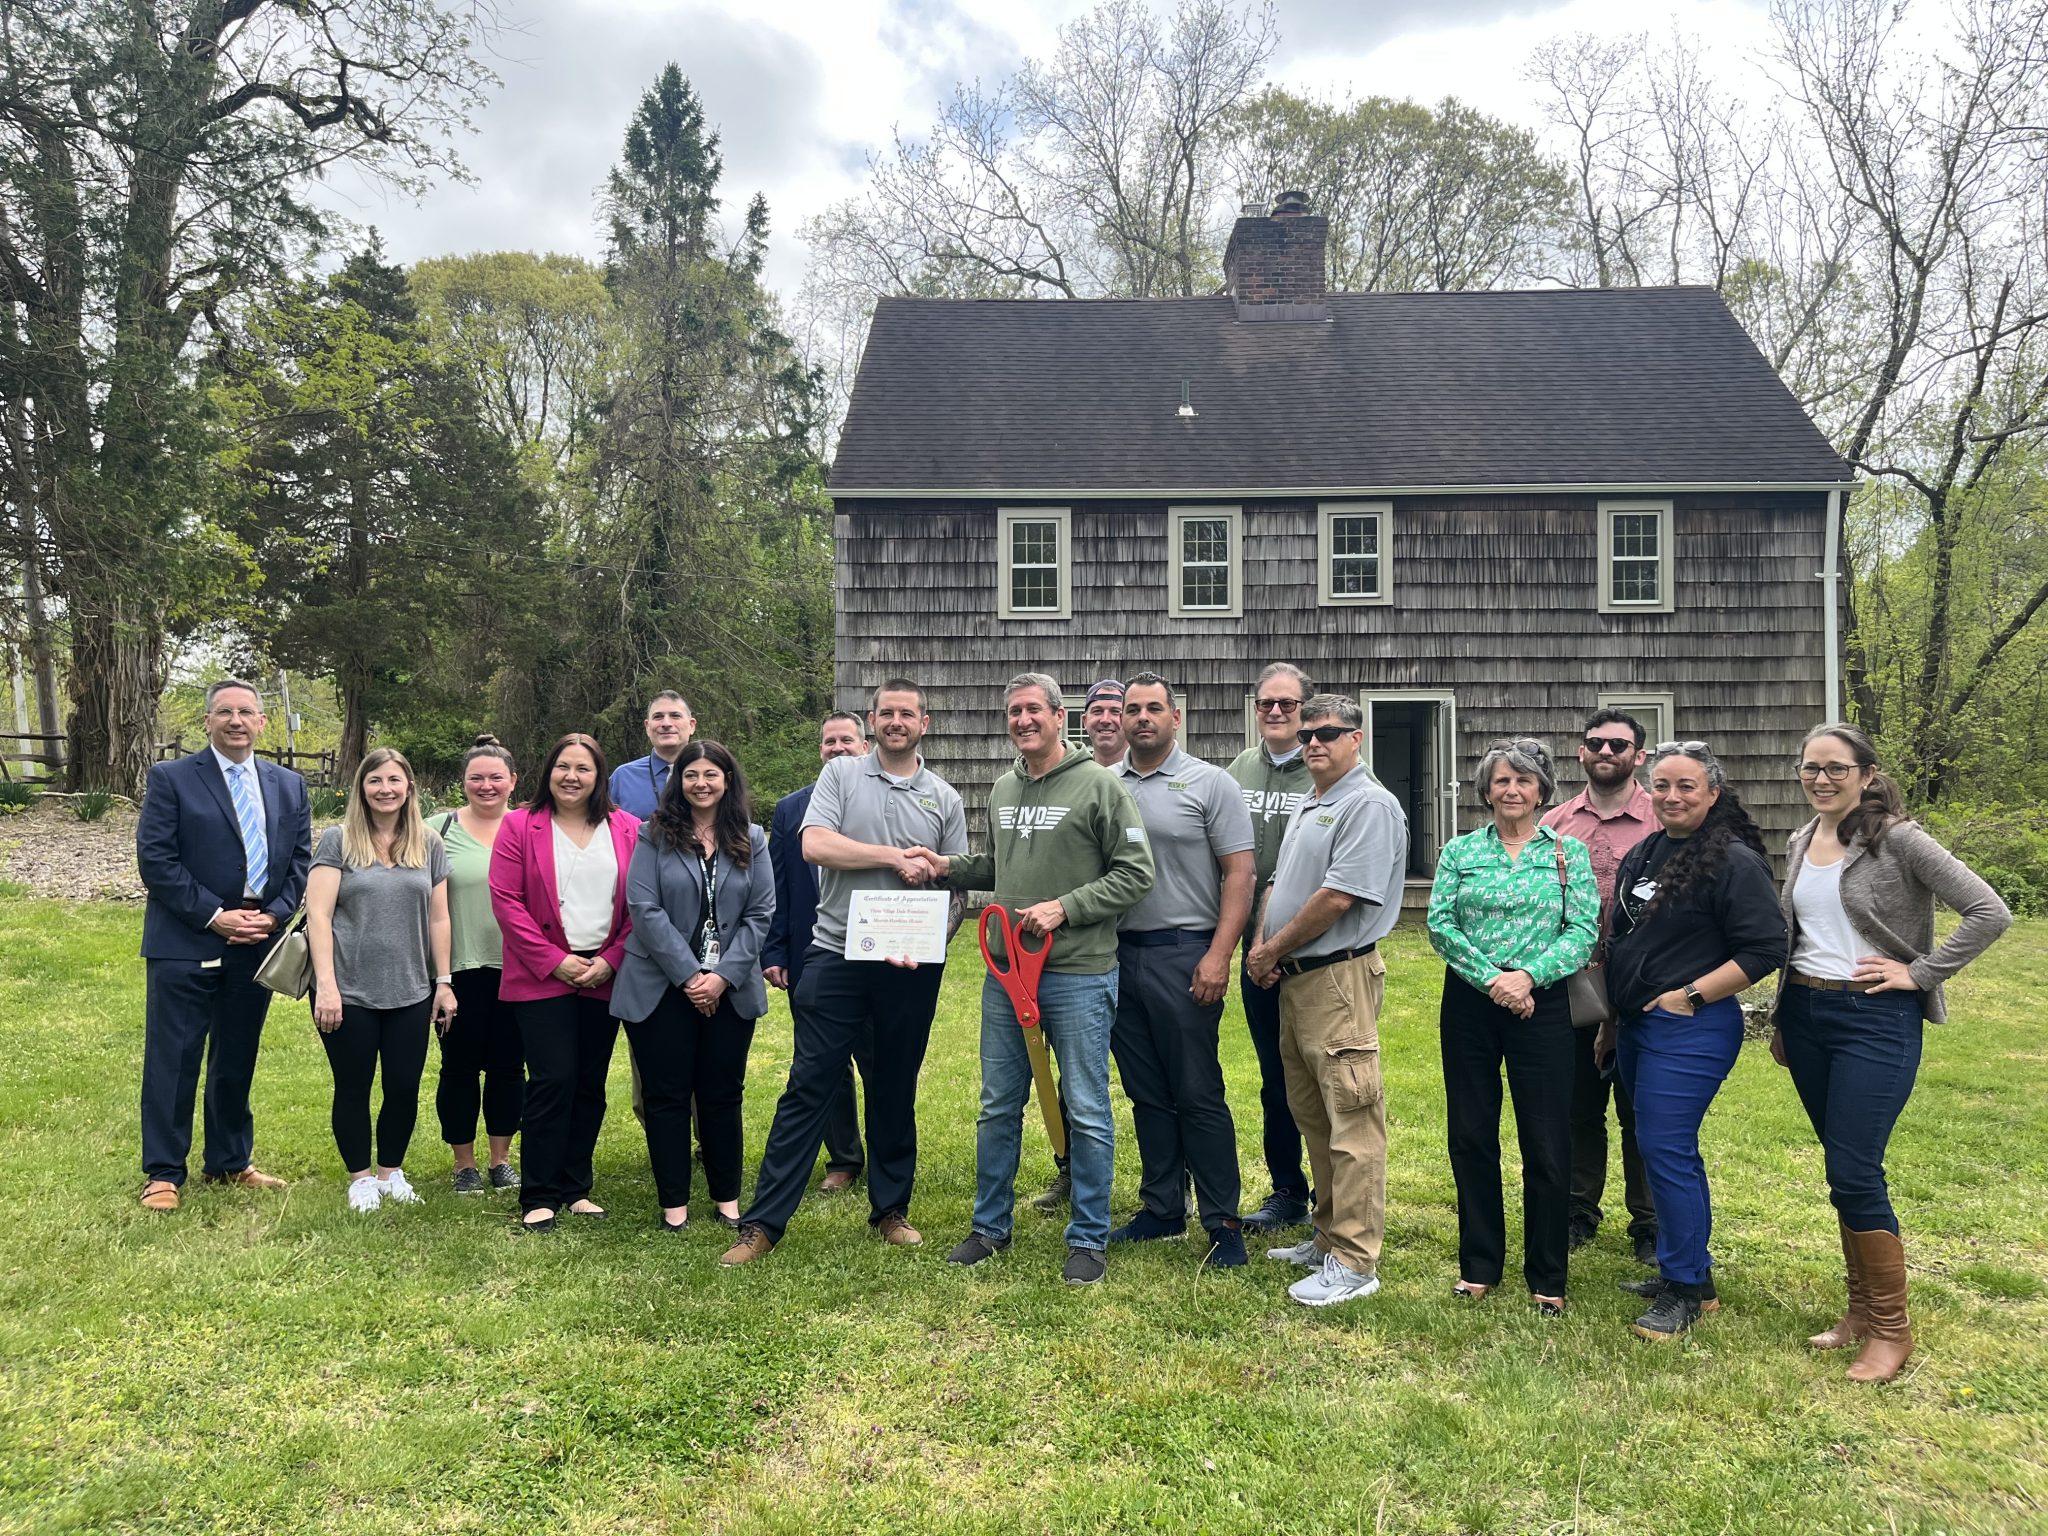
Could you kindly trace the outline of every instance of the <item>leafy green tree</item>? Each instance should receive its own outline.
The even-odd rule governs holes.
[[[529,661],[548,610],[542,522],[536,496],[521,480],[515,456],[483,422],[467,378],[434,350],[398,268],[384,263],[374,243],[325,282],[307,281],[252,319],[244,372],[222,392],[242,432],[233,460],[245,498],[242,514],[263,573],[251,626],[265,651],[283,665],[333,678],[342,713],[338,769],[348,775],[365,753],[372,721],[405,717],[436,741],[458,727],[432,723],[449,698],[464,702],[470,715],[501,666]]]

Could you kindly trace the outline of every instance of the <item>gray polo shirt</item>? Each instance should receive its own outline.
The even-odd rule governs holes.
[[[1154,772],[1139,774],[1129,754],[1113,769],[1136,804],[1155,862],[1155,883],[1145,898],[1119,918],[1118,932],[1161,930],[1211,930],[1220,917],[1221,876],[1217,861],[1224,855],[1253,850],[1254,832],[1241,790],[1225,771],[1192,756],[1176,745]]]
[[[1282,961],[1309,959],[1377,942],[1396,926],[1407,859],[1408,830],[1402,805],[1360,765],[1320,795],[1311,789],[1289,822],[1265,911],[1263,931],[1268,939],[1278,934],[1318,890],[1326,887],[1360,898],[1320,936],[1281,957]]]
[[[919,762],[916,773],[897,784],[882,770],[878,752],[836,759],[823,765],[801,827],[822,827],[862,843],[903,848],[921,846],[948,857],[966,854],[968,847],[963,802],[955,789]],[[845,945],[851,897],[856,890],[902,891],[905,887],[899,875],[884,869],[846,871],[819,866],[819,901],[811,945],[839,953]]]

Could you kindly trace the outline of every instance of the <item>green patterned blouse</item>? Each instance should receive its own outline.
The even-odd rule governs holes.
[[[1521,969],[1540,987],[1562,980],[1588,963],[1597,939],[1599,895],[1586,845],[1541,825],[1518,859],[1510,859],[1492,822],[1449,841],[1440,856],[1428,908],[1427,923],[1432,945],[1458,975],[1481,991],[1502,971]],[[1564,876],[1560,880],[1559,849],[1563,854]]]

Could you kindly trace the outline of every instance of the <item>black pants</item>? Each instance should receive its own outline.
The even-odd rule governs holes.
[[[865,1167],[865,1150],[861,1136],[858,1108],[856,1071],[850,1061],[832,1100],[823,1138],[828,1171],[859,1175]]]
[[[331,1116],[333,1134],[346,1171],[355,1173],[372,1167],[371,1090],[381,1061],[383,1076],[383,1097],[375,1120],[376,1166],[395,1168],[401,1166],[417,1121],[420,1086],[428,1053],[431,1006],[430,998],[398,1009],[375,1009],[343,1002],[341,1025],[320,1035],[329,1060],[334,1086]]]
[[[480,1109],[487,1135],[508,1138],[519,1130],[524,1092],[523,1048],[513,1006],[498,1000],[501,971],[494,967],[479,967],[453,973],[452,981],[458,1012],[441,1041],[441,1065],[435,1101],[443,1142],[455,1147],[474,1143]]]
[[[1234,1123],[1226,1101],[1217,1045],[1223,1003],[1197,1004],[1189,990],[1196,966],[1206,951],[1209,936],[1185,935],[1180,943],[1140,945],[1122,941],[1118,948],[1118,1002],[1110,1042],[1126,1095],[1130,1098],[1141,1164],[1140,1199],[1150,1215],[1177,1226],[1186,1220],[1185,1179],[1192,1174],[1201,1222],[1212,1229],[1239,1216],[1240,1181]]]
[[[1241,970],[1240,997],[1259,1068],[1263,1150],[1272,1192],[1306,1202],[1311,1187],[1302,1163],[1303,1139],[1290,1109],[1279,1044],[1280,1022],[1279,988],[1260,988]],[[1251,941],[1249,933],[1244,943],[1248,952]]]
[[[710,1016],[702,1015],[681,989],[671,987],[645,1020],[627,1022],[625,1027],[642,1075],[645,1129],[659,1204],[665,1208],[687,1206],[692,1176],[691,1127],[693,1098],[709,1193],[714,1202],[738,1200],[743,1162],[743,1095],[746,1066],[756,1021],[739,1017],[726,993]]]
[[[204,1173],[234,1174],[250,1166],[253,1153],[253,1121],[249,1098],[263,1026],[272,994],[254,980],[254,973],[268,949],[267,944],[228,946],[220,965],[203,967],[198,960],[151,959],[146,962],[145,1044],[141,1088],[142,1159],[146,1178],[184,1184],[192,1139],[194,1108],[204,1062]]]
[[[1502,1062],[1514,1103],[1524,1180],[1524,1276],[1531,1294],[1563,1296],[1566,1285],[1570,1202],[1572,1035],[1567,987],[1561,982],[1534,991],[1535,1016],[1521,1020],[1447,969],[1440,1012],[1441,1048],[1446,1091],[1449,1152],[1457,1195],[1460,1278],[1479,1284],[1498,1284],[1503,1276],[1506,1242],[1499,1136]]]
[[[1596,1229],[1605,1215],[1601,1207],[1608,1171],[1607,1108],[1611,1092],[1620,1133],[1625,1204],[1630,1216],[1628,1234],[1631,1239],[1655,1238],[1657,1224],[1654,1207],[1637,1139],[1634,1106],[1618,1076],[1602,1079],[1593,1053],[1597,1028],[1575,1028],[1573,1044],[1571,1220]]]
[[[618,1030],[606,1000],[579,993],[510,1004],[523,1046],[528,1077],[523,1110],[521,1210],[556,1209],[590,1196],[594,1181],[592,1159],[606,1110],[606,1079]]]
[[[892,1212],[909,1213],[917,1161],[916,1091],[943,976],[943,966],[926,965],[910,970],[878,963],[849,961],[825,949],[810,950],[794,1000],[794,1053],[788,1080],[777,1106],[746,1220],[757,1224],[779,1242],[803,1197],[820,1144],[832,1097],[851,1059],[858,1061],[866,1101],[870,1222]]]

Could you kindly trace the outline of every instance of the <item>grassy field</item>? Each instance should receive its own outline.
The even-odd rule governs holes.
[[[197,1189],[176,1217],[152,1217],[135,1206],[142,987],[134,908],[0,902],[0,1532],[964,1531],[1467,1532],[2048,1531],[2048,1058],[2037,1002],[2048,924],[2021,925],[1952,992],[1953,1025],[1932,1033],[1918,1092],[1892,1147],[1922,1351],[1895,1386],[1858,1390],[1801,1342],[1840,1306],[1839,1256],[1816,1149],[1785,1076],[1752,1044],[1707,1123],[1724,1310],[1677,1348],[1638,1343],[1615,1281],[1635,1276],[1617,1221],[1575,1259],[1570,1316],[1540,1324],[1512,1288],[1476,1306],[1452,1302],[1454,1231],[1434,1022],[1440,968],[1413,932],[1391,942],[1384,1040],[1392,1159],[1384,1291],[1372,1300],[1318,1315],[1287,1303],[1279,1265],[1198,1274],[1199,1249],[1175,1242],[1114,1254],[1107,1283],[1086,1293],[1059,1284],[1060,1225],[1023,1210],[1013,1252],[973,1273],[943,1265],[972,1205],[976,962],[953,965],[923,1087],[922,1251],[888,1251],[866,1233],[864,1198],[809,1201],[777,1254],[743,1273],[718,1270],[719,1232],[658,1237],[639,1130],[624,1109],[623,1050],[597,1168],[614,1219],[536,1240],[514,1235],[510,1203],[453,1196],[427,1102],[408,1167],[427,1203],[352,1217],[327,1127],[328,1071],[301,1004],[274,1008],[256,1090],[260,1165],[296,1181],[283,1198]],[[748,1101],[749,1160],[757,1156],[788,1059],[788,1018],[778,1002],[755,1044]],[[1234,1010],[1224,1033],[1249,1204],[1260,1198],[1254,1061]],[[1133,1203],[1136,1165],[1121,1100],[1117,1213]],[[1051,1172],[1034,1119],[1022,1182],[1028,1196]]]

